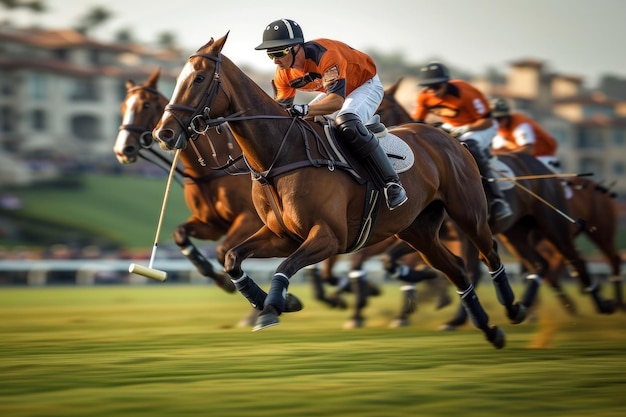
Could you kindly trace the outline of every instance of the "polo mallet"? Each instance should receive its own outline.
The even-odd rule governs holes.
[[[517,181],[521,177],[510,177],[506,175],[502,172],[496,169],[490,168],[495,172],[503,179],[511,182],[517,187],[521,189],[545,205],[550,208],[573,224],[577,226],[581,230],[586,230],[586,222],[582,219],[575,220],[543,198],[534,192]],[[581,175],[579,174],[575,174],[576,176]]]
[[[153,268],[160,233],[171,185],[173,179],[181,149],[176,149],[176,150],[166,185],[162,206],[157,226],[155,239],[148,267],[146,267],[133,263],[130,264],[129,268],[129,272],[163,282],[167,279],[167,272],[159,270]]]

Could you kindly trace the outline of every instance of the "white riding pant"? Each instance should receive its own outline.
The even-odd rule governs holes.
[[[349,113],[356,114],[364,124],[375,114],[382,101],[384,94],[384,88],[380,80],[378,75],[376,75],[357,88],[346,97],[342,106],[339,110],[327,116],[334,119],[339,115]],[[326,93],[321,93],[309,102],[314,103],[326,97]]]
[[[477,131],[469,131],[457,138],[459,141],[463,142],[469,140],[473,140],[477,142],[480,148],[486,155],[490,154],[492,140],[497,133],[498,127],[497,122],[493,119],[493,124],[488,128],[483,130]],[[484,152],[485,150],[490,152]]]

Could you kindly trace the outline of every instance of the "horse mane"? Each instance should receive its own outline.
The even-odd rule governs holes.
[[[218,39],[210,38],[210,40],[196,51],[197,54],[208,55],[221,59],[222,66],[223,65],[237,70],[250,88],[252,89],[248,94],[256,94],[265,98],[263,103],[268,105],[272,113],[283,115],[285,114],[284,108],[277,102],[273,98],[269,93],[260,86],[247,74],[231,60],[221,52],[229,34],[229,30],[225,35]]]

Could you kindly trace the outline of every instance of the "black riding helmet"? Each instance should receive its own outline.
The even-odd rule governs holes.
[[[288,19],[282,19],[271,22],[266,28],[263,33],[263,42],[255,48],[257,50],[270,49],[268,50],[284,48],[295,45],[304,43],[304,38],[302,30],[299,24],[292,20]]]
[[[448,82],[450,79],[448,68],[444,65],[438,62],[432,62],[425,66],[420,69],[419,80],[419,86],[428,86],[440,84]]]
[[[510,109],[508,103],[504,99],[500,98],[496,98],[491,101],[490,105],[493,117],[498,118],[505,117],[510,115]]]

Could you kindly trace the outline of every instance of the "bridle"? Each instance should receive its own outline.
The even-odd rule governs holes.
[[[123,124],[119,126],[118,130],[121,131],[125,130],[129,132],[139,133],[139,143],[141,147],[145,149],[149,149],[153,141],[152,133],[151,129],[147,126],[143,125],[127,124]],[[138,85],[133,87],[129,89],[127,93],[131,93],[135,91],[146,91],[159,96],[160,92],[152,87]]]
[[[210,128],[231,121],[240,121],[258,119],[290,119],[291,123],[284,135],[280,145],[269,168],[265,171],[261,173],[257,173],[251,167],[243,154],[239,157],[235,159],[229,157],[229,161],[224,165],[214,169],[225,169],[234,164],[243,157],[251,171],[263,177],[267,177],[275,164],[285,144],[290,131],[294,125],[298,126],[303,136],[306,137],[305,129],[310,130],[307,123],[297,118],[286,115],[285,116],[271,115],[259,115],[243,116],[244,110],[227,117],[210,118],[211,105],[217,96],[220,90],[225,91],[222,87],[220,72],[222,57],[221,53],[216,56],[203,53],[195,53],[188,58],[199,57],[208,59],[215,62],[215,69],[211,80],[206,92],[198,104],[196,108],[190,106],[170,103],[165,107],[165,111],[169,111],[172,116],[187,135],[188,139],[195,140],[199,135],[204,133]],[[188,123],[183,122],[173,111],[180,111],[192,114]],[[182,144],[178,143],[174,147],[182,147]],[[205,128],[199,128],[202,124]]]
[[[187,134],[188,138],[193,140],[201,134],[205,133],[210,127],[223,123],[223,119],[211,119],[210,116],[211,105],[221,88],[220,68],[222,60],[221,55],[216,56],[200,53],[195,53],[188,58],[192,58],[197,56],[209,59],[215,62],[215,69],[209,86],[204,96],[196,108],[184,105],[170,103],[165,107],[165,111],[169,111],[172,116]],[[188,123],[184,123],[173,111],[180,111],[193,113]],[[201,124],[205,127],[201,128]]]

